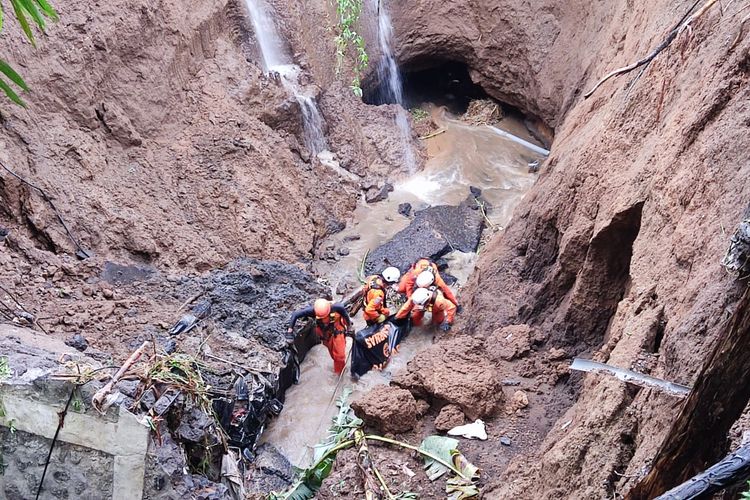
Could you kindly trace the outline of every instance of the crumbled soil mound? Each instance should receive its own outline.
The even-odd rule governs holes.
[[[410,392],[404,389],[390,386],[379,386],[352,403],[352,407],[356,415],[364,420],[365,424],[375,429],[381,433],[402,433],[412,430],[415,426],[417,418],[417,407],[416,400]]]
[[[435,403],[451,403],[457,405],[470,420],[491,416],[497,412],[504,398],[500,380],[492,364],[482,352],[483,344],[480,340],[465,336],[458,336],[441,342],[418,354],[408,365],[406,372],[398,374],[394,379],[395,384],[410,391],[416,396]]]
[[[436,430],[446,432],[453,428],[465,424],[465,416],[460,407],[454,404],[450,404],[443,407],[436,418],[434,424]]]
[[[387,242],[369,253],[365,265],[365,272],[369,274],[379,272],[386,267],[395,266],[403,272],[422,256],[435,260],[454,250],[465,252],[474,252],[478,247],[485,221],[475,197],[471,196],[459,206],[437,206],[418,211],[409,226],[395,235]]]
[[[514,325],[498,329],[491,334],[485,342],[485,346],[487,354],[490,358],[497,362],[502,360],[509,361],[527,356],[531,351],[535,331],[527,325]]]

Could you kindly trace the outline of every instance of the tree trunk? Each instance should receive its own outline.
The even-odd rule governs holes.
[[[722,333],[714,350],[708,358],[692,390],[655,458],[652,468],[645,478],[627,494],[626,500],[645,500],[654,498],[698,473],[717,461],[723,454],[728,431],[740,416],[750,400],[750,306],[750,288],[746,288],[726,328]]]

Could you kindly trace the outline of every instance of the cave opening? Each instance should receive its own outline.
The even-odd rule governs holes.
[[[490,99],[483,88],[471,79],[469,68],[467,64],[459,61],[442,59],[419,59],[398,67],[403,85],[403,102],[397,102],[381,72],[375,71],[363,83],[363,101],[370,105],[393,104],[401,104],[407,109],[418,108],[428,103],[438,106],[445,106],[449,112],[459,115],[465,113],[471,101],[477,99]]]

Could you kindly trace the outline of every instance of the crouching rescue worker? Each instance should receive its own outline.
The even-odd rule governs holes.
[[[377,275],[369,276],[365,281],[362,292],[363,306],[363,316],[368,326],[384,322],[391,313],[390,309],[388,308],[389,298],[393,299],[393,294],[389,293],[399,280],[400,276],[400,271],[394,267],[389,267],[384,270],[381,275]]]
[[[399,292],[406,294],[407,298],[411,298],[412,294],[421,286],[417,284],[417,277],[426,272],[432,274],[433,282],[426,286],[435,286],[440,290],[445,298],[451,302],[455,306],[459,306],[454,293],[441,277],[436,264],[426,258],[419,259],[401,279],[399,286]]]
[[[341,375],[346,363],[346,335],[351,327],[351,321],[345,307],[339,304],[335,304],[328,300],[320,298],[315,301],[313,306],[296,311],[291,316],[288,328],[288,333],[292,334],[297,320],[304,318],[315,318],[315,333],[328,350],[333,362],[334,372]]]
[[[395,316],[396,319],[404,319],[410,315],[414,326],[421,326],[425,312],[429,311],[432,315],[432,319],[431,323],[439,326],[442,331],[450,331],[456,312],[456,305],[445,297],[441,291],[435,287],[429,288],[417,288]]]

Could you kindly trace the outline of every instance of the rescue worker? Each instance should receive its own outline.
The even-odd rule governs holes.
[[[436,264],[426,258],[419,259],[401,279],[399,286],[399,292],[406,294],[407,298],[411,297],[417,287],[416,284],[416,278],[422,273],[426,271],[432,273],[434,280],[434,284],[442,293],[444,297],[458,307],[458,303],[454,293],[441,277]]]
[[[313,306],[296,311],[291,316],[287,332],[292,335],[297,320],[304,318],[315,318],[315,333],[328,350],[333,362],[333,366],[335,374],[341,374],[346,364],[346,334],[351,328],[351,320],[344,306],[340,304],[334,304],[328,300],[320,298],[315,301]]]
[[[389,298],[394,299],[393,294],[390,289],[397,286],[398,281],[400,277],[400,271],[394,267],[388,267],[379,275],[368,276],[365,281],[362,292],[363,306],[363,316],[368,326],[384,322],[390,314],[390,309],[388,308]]]
[[[391,313],[386,304],[386,287],[385,280],[379,275],[373,275],[366,278],[362,295],[364,308],[363,312],[363,316],[368,326],[384,322]]]
[[[456,314],[456,305],[445,297],[440,289],[434,286],[429,288],[417,288],[412,295],[394,317],[397,319],[404,319],[410,315],[414,326],[421,326],[425,312],[428,311],[432,313],[432,319],[431,323],[439,326],[441,330],[446,332],[450,330]]]

